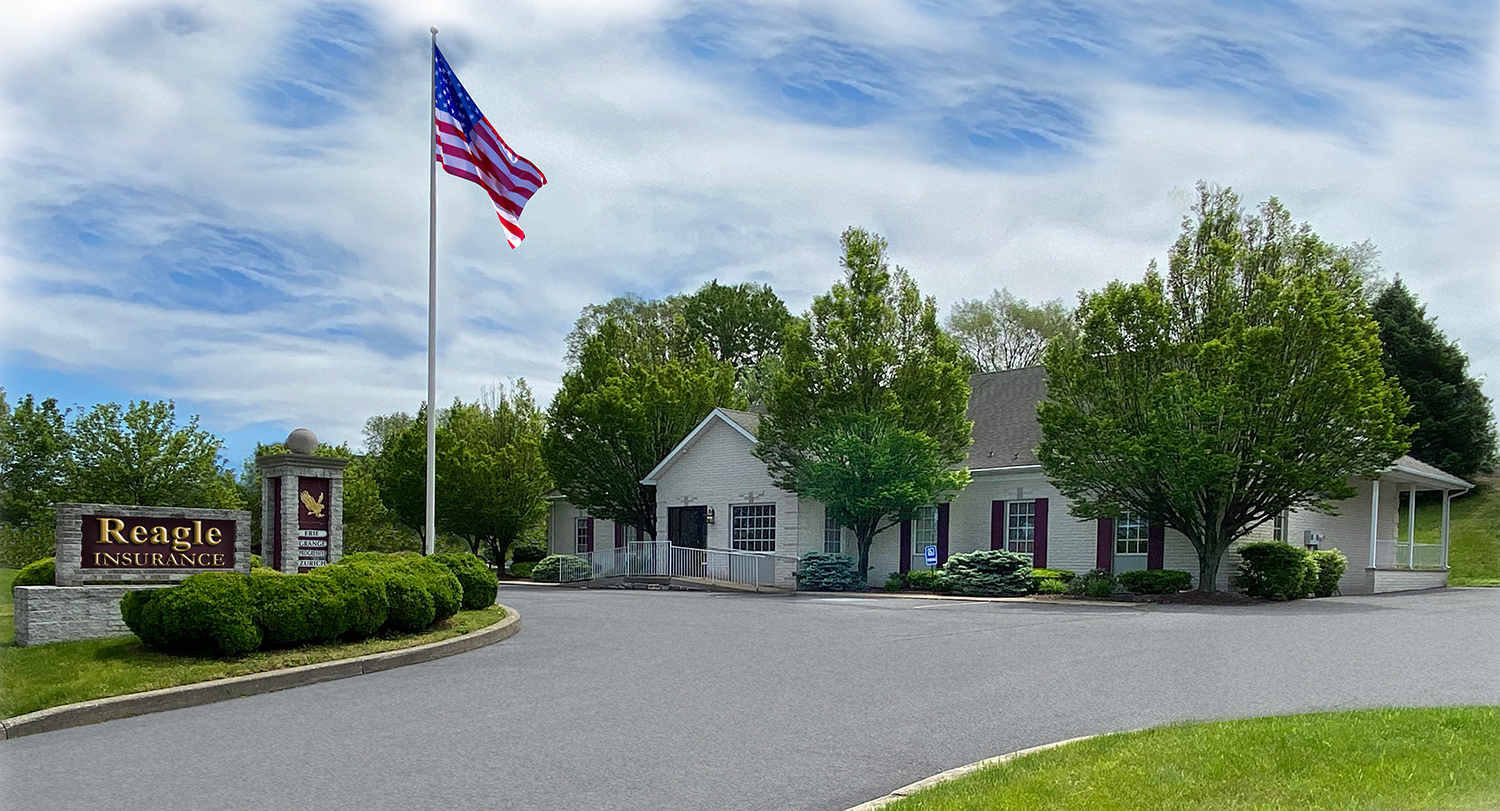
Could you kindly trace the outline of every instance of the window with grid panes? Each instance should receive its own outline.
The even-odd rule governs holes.
[[[731,507],[731,545],[734,550],[758,552],[775,552],[775,504],[755,504]]]
[[[588,550],[588,518],[575,518],[575,553],[580,554],[586,554]]]
[[[1288,542],[1287,523],[1287,513],[1280,513],[1273,518],[1272,535],[1273,540],[1283,542]]]
[[[1006,504],[1007,518],[1007,538],[1006,547],[1009,552],[1029,555],[1034,553],[1035,535],[1035,501],[1013,501]]]
[[[833,517],[825,517],[824,536],[824,553],[830,553],[837,554],[841,553],[842,530]]]
[[[1149,526],[1147,520],[1139,514],[1127,510],[1115,521],[1115,554],[1147,554],[1149,545]]]

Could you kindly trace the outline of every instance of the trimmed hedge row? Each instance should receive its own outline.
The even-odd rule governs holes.
[[[1177,570],[1155,569],[1123,572],[1117,578],[1120,585],[1130,592],[1137,594],[1174,594],[1192,587],[1192,577],[1188,572]]]
[[[358,553],[305,574],[286,574],[259,568],[247,576],[226,571],[195,574],[172,588],[126,592],[120,607],[127,626],[149,647],[176,653],[231,656],[263,648],[368,638],[382,632],[414,633],[455,614],[463,606],[483,607],[494,602],[497,581],[481,561],[467,554],[424,557],[409,553]],[[479,577],[476,563],[489,577]]]
[[[942,570],[942,583],[950,593],[972,596],[1022,596],[1031,592],[1034,585],[1029,557],[1002,550],[981,550],[973,552],[955,554],[949,557]]]

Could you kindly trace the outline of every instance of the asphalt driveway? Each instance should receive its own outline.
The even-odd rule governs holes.
[[[804,596],[776,597],[671,592],[581,591],[505,586],[499,599],[522,612],[523,631],[501,644],[439,661],[271,694],[0,742],[0,807],[22,809],[569,809],[842,809],[936,772],[1003,752],[1080,735],[1179,721],[1390,705],[1500,704],[1500,589],[1469,589],[1233,607],[1104,607]]]

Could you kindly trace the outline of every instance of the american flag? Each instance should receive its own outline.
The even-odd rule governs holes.
[[[506,230],[509,247],[516,248],[525,237],[517,221],[526,203],[547,180],[535,165],[511,149],[477,107],[434,44],[436,145],[435,156],[447,173],[478,183],[487,191]]]

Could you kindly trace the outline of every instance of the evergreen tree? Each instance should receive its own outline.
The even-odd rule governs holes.
[[[1469,477],[1478,471],[1492,471],[1496,460],[1497,434],[1490,399],[1483,394],[1479,381],[1468,373],[1468,356],[1439,330],[1413,293],[1398,279],[1381,292],[1373,307],[1383,346],[1383,363],[1388,374],[1396,378],[1407,394],[1412,406],[1405,422],[1414,427],[1410,440],[1412,456],[1458,476]]]

